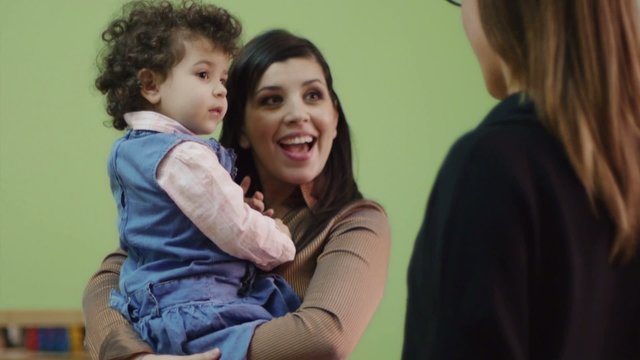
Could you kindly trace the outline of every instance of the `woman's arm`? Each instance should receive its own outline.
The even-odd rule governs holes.
[[[86,331],[85,346],[92,359],[130,359],[140,354],[153,352],[151,348],[140,338],[126,319],[116,310],[110,307],[109,302],[111,290],[118,288],[120,269],[127,256],[123,250],[119,249],[108,255],[103,261],[98,271],[90,279],[83,295],[83,309]]]
[[[329,237],[324,242],[324,249],[317,259],[317,265],[301,306],[296,312],[270,321],[257,328],[249,350],[249,359],[309,359],[319,357],[324,359],[343,358],[352,352],[381,300],[386,279],[390,242],[390,231],[388,221],[382,209],[371,205],[348,212],[336,222],[329,233],[323,232],[321,236]],[[83,304],[87,334],[86,342],[91,358],[103,360],[129,359],[138,354],[151,351],[122,316],[108,305],[111,290],[118,287],[119,271],[126,254],[120,250],[107,256],[100,269],[92,278],[85,291]]]
[[[386,279],[390,244],[390,231],[387,218],[382,209],[372,203],[345,211],[329,230],[322,233],[324,248],[317,259],[317,266],[313,274],[301,306],[297,311],[267,322],[256,329],[249,351],[249,359],[255,360],[272,359],[344,359],[352,352],[367,326],[381,300]]]

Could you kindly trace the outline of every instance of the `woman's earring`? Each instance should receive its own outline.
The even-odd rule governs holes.
[[[246,150],[250,148],[250,143],[244,134],[243,132],[240,136],[239,143],[240,147]]]

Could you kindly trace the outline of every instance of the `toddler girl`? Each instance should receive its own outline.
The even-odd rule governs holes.
[[[164,2],[133,2],[125,6],[123,16],[113,21],[101,36],[107,45],[102,68],[95,85],[107,98],[107,111],[112,117],[113,128],[127,131],[113,146],[108,164],[111,188],[118,209],[118,227],[122,248],[128,252],[128,257],[122,268],[119,291],[112,292],[111,303],[131,322],[140,335],[157,353],[176,354],[199,353],[219,346],[223,359],[244,359],[255,327],[271,318],[280,316],[299,307],[299,298],[280,276],[255,272],[255,266],[264,271],[294,259],[295,249],[284,224],[260,213],[264,210],[261,194],[254,195],[252,208],[243,201],[243,189],[233,182],[235,154],[223,148],[214,140],[204,140],[197,135],[210,135],[225,115],[227,108],[225,81],[230,58],[236,49],[241,29],[239,22],[225,10],[212,5],[189,2],[176,5]]]

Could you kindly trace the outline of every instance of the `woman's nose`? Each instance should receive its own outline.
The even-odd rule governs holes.
[[[287,123],[296,122],[305,122],[310,120],[310,115],[308,109],[306,105],[300,101],[291,101],[286,108],[286,112],[283,120]]]

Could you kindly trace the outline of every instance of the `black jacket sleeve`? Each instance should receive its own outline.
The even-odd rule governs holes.
[[[490,130],[482,132],[475,131],[459,140],[450,152],[441,169],[429,200],[425,217],[415,243],[408,274],[408,298],[403,359],[526,359],[528,350],[528,282],[532,237],[536,228],[532,199],[533,194],[530,174],[515,139],[510,139],[508,132]]]

